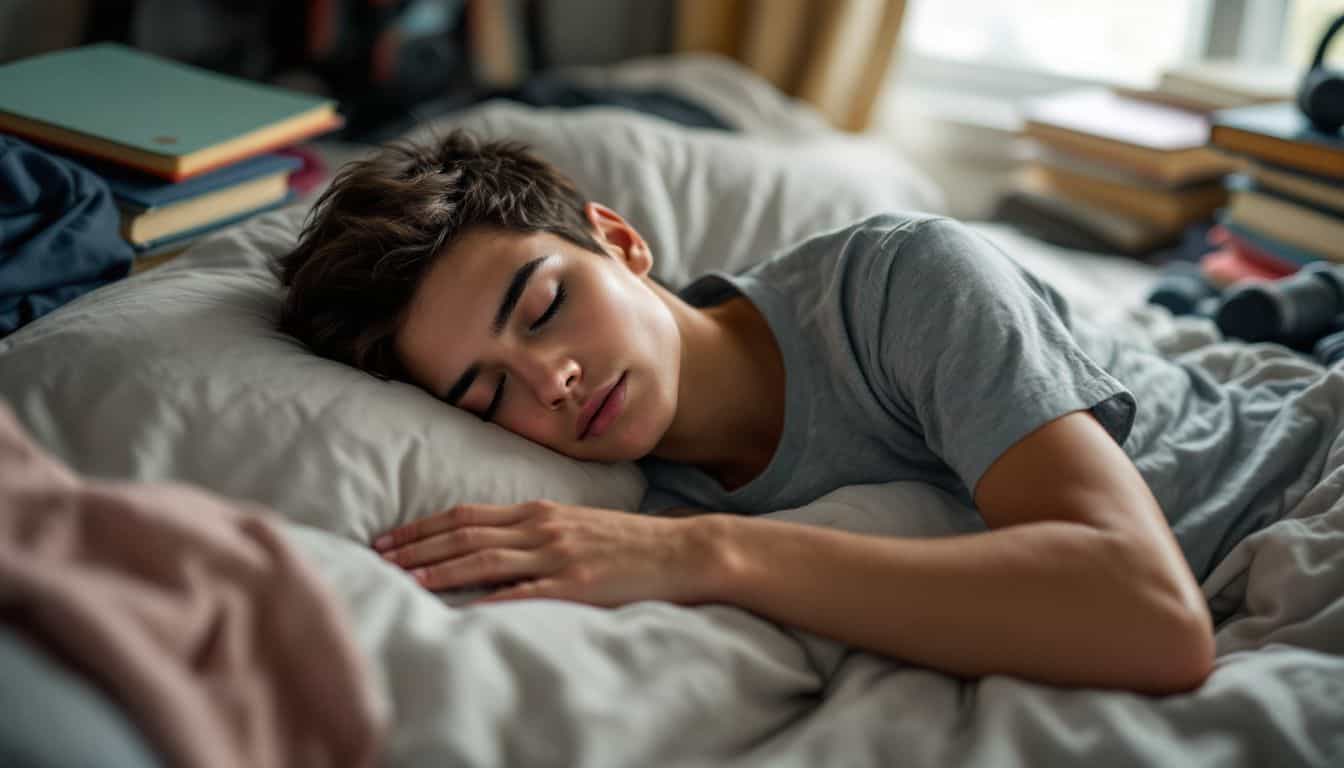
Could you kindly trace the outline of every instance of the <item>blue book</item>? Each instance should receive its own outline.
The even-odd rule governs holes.
[[[176,183],[146,175],[128,173],[120,169],[100,164],[84,163],[103,177],[123,208],[145,210],[158,208],[263,177],[279,174],[288,175],[301,167],[302,161],[294,156],[279,154],[268,154],[258,156]]]
[[[137,257],[171,250],[173,245],[185,245],[197,238],[259,214],[285,206],[294,201],[298,195],[288,191],[281,199],[218,219],[202,225],[141,243],[132,243]]]
[[[104,164],[77,160],[105,179],[122,211],[122,236],[135,247],[160,241],[282,201],[289,193],[288,176],[303,164],[297,157],[279,154],[270,154],[253,158],[177,183],[168,182]]]

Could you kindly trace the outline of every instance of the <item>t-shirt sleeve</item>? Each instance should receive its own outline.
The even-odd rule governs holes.
[[[881,250],[869,261],[860,291],[869,293],[860,305],[885,308],[882,312],[862,312],[853,320],[868,323],[879,348],[880,370],[894,405],[915,422],[928,448],[957,474],[972,495],[985,471],[1006,450],[1038,428],[1068,413],[1089,409],[1117,442],[1123,444],[1132,426],[1136,404],[1133,395],[1080,349],[1056,306],[1058,297],[972,229],[951,220],[934,218],[911,229],[894,231],[876,245]]]

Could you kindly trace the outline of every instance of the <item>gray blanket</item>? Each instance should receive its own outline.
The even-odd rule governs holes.
[[[1231,608],[1217,629],[1218,661],[1210,680],[1194,693],[1159,698],[1122,692],[1056,688],[999,676],[965,681],[780,627],[731,606],[686,608],[650,601],[611,611],[552,601],[507,603],[461,610],[445,606],[361,547],[317,531],[294,527],[288,530],[353,608],[359,640],[376,660],[394,723],[387,762],[399,766],[452,764],[601,766],[678,765],[1034,766],[1085,763],[1093,768],[1113,765],[1248,766],[1344,764],[1344,445],[1344,369],[1339,369],[1289,406],[1334,425],[1324,468],[1301,478],[1286,516],[1239,543],[1202,583],[1207,597]],[[778,517],[870,533],[911,536],[953,535],[944,506],[955,502],[937,490],[912,484],[846,488]],[[1177,323],[1150,311],[1137,316],[1162,347],[1217,368],[1273,380],[1284,367],[1278,353],[1264,347],[1219,343],[1204,324]]]

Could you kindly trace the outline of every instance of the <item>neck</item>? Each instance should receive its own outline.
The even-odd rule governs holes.
[[[765,469],[782,435],[785,396],[783,360],[778,345],[764,317],[750,301],[741,296],[709,309],[693,308],[672,294],[664,295],[681,331],[682,352],[677,411],[672,424],[652,453],[664,460],[694,465],[719,479],[729,490],[744,484]]]

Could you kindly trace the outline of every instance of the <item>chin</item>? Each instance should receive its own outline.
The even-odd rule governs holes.
[[[627,413],[620,424],[612,425],[616,428],[595,441],[591,446],[580,443],[579,447],[591,455],[584,457],[593,460],[614,463],[640,460],[653,452],[664,429],[656,429],[645,419],[629,418],[635,415]]]

